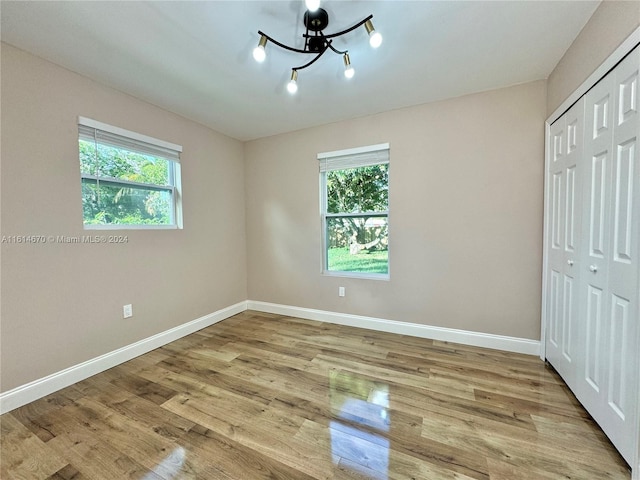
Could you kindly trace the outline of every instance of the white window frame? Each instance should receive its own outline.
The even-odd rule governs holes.
[[[81,173],[81,182],[84,178],[105,184],[118,186],[137,187],[147,190],[165,191],[170,193],[172,198],[171,223],[163,225],[129,224],[85,224],[83,214],[83,229],[88,230],[126,230],[179,229],[183,229],[182,210],[182,199],[180,157],[182,146],[107,124],[89,118],[78,116],[78,139],[84,139],[90,138],[89,134],[90,130],[113,135],[113,147],[119,147],[164,158],[168,160],[171,167],[169,171],[170,186],[165,186],[136,182],[115,178],[98,176]]]
[[[353,213],[327,213],[328,205],[326,175],[326,171],[338,170],[384,164],[390,164],[390,147],[388,143],[374,145],[336,151],[319,153],[316,157],[319,161],[320,181],[320,207],[322,247],[322,264],[321,273],[326,276],[381,280],[389,280],[391,271],[391,253],[389,248],[387,255],[387,273],[373,273],[329,270],[327,254],[328,247],[327,232],[327,219],[332,218],[349,216],[358,217],[366,216],[375,217],[385,217],[387,221],[387,227],[390,232],[390,215],[389,198],[386,211]]]

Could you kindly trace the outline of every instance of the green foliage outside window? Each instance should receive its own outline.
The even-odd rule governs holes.
[[[326,171],[327,213],[326,225],[327,231],[327,270],[366,273],[388,273],[388,181],[389,165],[386,164]]]
[[[85,225],[109,224],[136,225],[168,225],[172,223],[171,217],[172,201],[170,189],[171,184],[170,172],[171,162],[166,159],[146,155],[79,139],[79,154],[82,178],[83,219]],[[119,180],[149,185],[148,187],[117,182]],[[170,188],[160,190],[154,186],[164,186]]]

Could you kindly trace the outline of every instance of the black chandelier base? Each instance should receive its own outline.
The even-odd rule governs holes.
[[[307,10],[304,15],[304,24],[307,29],[308,30],[316,32],[319,32],[323,30],[327,27],[329,23],[329,19],[328,14],[325,9],[319,8],[313,12]]]

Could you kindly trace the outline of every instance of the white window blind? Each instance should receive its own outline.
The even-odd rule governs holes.
[[[181,146],[140,134],[115,127],[82,117],[79,117],[78,125],[79,133],[79,138],[86,141],[95,142],[104,145],[163,158],[176,162],[180,161]]]
[[[389,163],[389,143],[338,151],[321,153],[317,155],[320,165],[320,173],[335,170],[339,170],[369,166]]]

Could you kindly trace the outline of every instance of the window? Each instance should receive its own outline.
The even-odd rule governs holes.
[[[388,220],[389,212],[388,203],[389,181],[389,144],[382,144],[373,146],[335,152],[319,154],[322,198],[321,202],[323,231],[323,273],[329,274],[379,278],[389,278],[388,239]]]
[[[83,218],[84,228],[181,228],[180,175],[180,153],[183,147],[91,120],[79,117],[79,155],[81,175]]]

